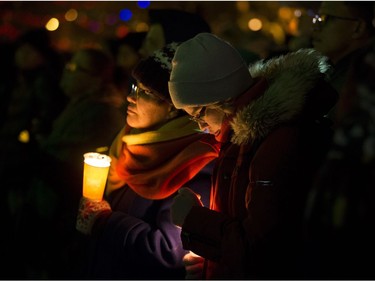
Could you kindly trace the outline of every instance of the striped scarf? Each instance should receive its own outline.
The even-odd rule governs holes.
[[[167,197],[174,193],[184,184],[195,176],[201,169],[218,156],[218,148],[213,136],[200,132],[196,124],[189,120],[187,116],[174,119],[157,130],[136,134],[131,134],[132,128],[126,126],[120,133],[111,148],[110,155],[112,160],[106,192],[107,196],[114,190],[127,185],[141,196],[150,199],[162,199]]]

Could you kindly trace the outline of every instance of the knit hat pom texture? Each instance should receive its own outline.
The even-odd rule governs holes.
[[[151,90],[153,94],[154,94],[161,99],[166,101],[172,103],[170,97],[168,87],[168,83],[172,66],[171,62],[175,53],[178,43],[172,42],[161,49],[156,51],[149,57],[141,60],[132,71],[132,75],[134,79],[135,79]]]

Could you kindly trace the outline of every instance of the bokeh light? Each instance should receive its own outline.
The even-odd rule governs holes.
[[[299,2],[281,2],[273,1],[260,3],[256,2],[239,0],[231,1],[223,1],[211,4],[209,0],[196,3],[183,3],[177,0],[170,4],[166,1],[157,2],[137,0],[135,1],[76,1],[72,2],[66,1],[56,1],[47,3],[40,11],[36,12],[36,7],[27,3],[30,1],[22,1],[17,4],[4,6],[4,10],[0,12],[3,22],[0,26],[0,39],[9,40],[15,40],[24,30],[43,27],[53,32],[53,40],[59,43],[60,49],[77,48],[84,37],[89,41],[101,42],[105,39],[113,37],[117,38],[123,36],[129,32],[142,32],[150,30],[147,15],[149,7],[157,9],[166,7],[181,8],[191,11],[203,11],[204,16],[208,21],[214,33],[219,35],[228,36],[230,40],[238,40],[238,44],[248,44],[248,39],[240,33],[258,36],[267,35],[278,44],[283,43],[287,37],[308,34],[311,23],[311,18],[318,10],[319,4],[299,4]],[[71,43],[60,39],[69,36]],[[269,23],[278,23],[279,26],[270,25]],[[233,30],[233,34],[226,34]]]
[[[135,28],[136,32],[147,32],[149,29],[149,25],[145,22],[140,22],[136,24]]]
[[[270,24],[269,32],[273,35],[273,37],[276,43],[280,45],[284,43],[285,43],[285,33],[282,27],[279,23],[275,22],[271,23]]]
[[[289,22],[288,29],[289,33],[293,35],[293,36],[297,36],[298,34],[298,21],[297,19],[293,19]]]
[[[149,1],[137,1],[137,3],[138,7],[144,9],[149,7],[151,2]]]
[[[59,22],[57,18],[52,18],[46,23],[45,28],[49,31],[53,31],[57,30],[59,26]]]
[[[253,18],[249,20],[248,25],[249,29],[253,31],[257,31],[261,30],[263,25],[262,26],[262,21],[260,19],[256,18]]]
[[[120,11],[120,19],[124,21],[128,21],[132,18],[132,14],[131,10],[127,9],[124,9]]]
[[[294,15],[297,17],[301,17],[302,13],[301,9],[297,9],[294,11]]]
[[[249,11],[250,6],[249,2],[245,1],[238,1],[237,0],[236,5],[237,10],[243,13],[245,13]]]
[[[291,8],[287,7],[280,7],[278,13],[279,17],[284,20],[291,20],[293,17],[293,12]]]
[[[23,143],[28,143],[30,140],[30,136],[28,131],[26,130],[22,130],[24,131],[21,131],[18,137],[18,140]]]
[[[76,9],[72,9],[68,10],[65,14],[65,18],[66,20],[71,22],[72,21],[76,20],[78,16],[78,13]]]
[[[126,36],[129,32],[129,28],[125,25],[121,25],[117,27],[116,31],[116,35],[118,38],[122,38]]]

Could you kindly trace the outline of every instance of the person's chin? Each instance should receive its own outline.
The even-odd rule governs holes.
[[[127,124],[132,127],[135,128],[137,124],[137,119],[134,113],[129,115],[128,113],[126,120]]]

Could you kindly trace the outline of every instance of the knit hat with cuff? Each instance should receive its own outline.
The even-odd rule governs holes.
[[[134,68],[132,72],[132,77],[151,90],[153,94],[163,100],[168,102],[172,104],[169,93],[168,87],[168,83],[172,66],[171,63],[177,47],[179,43],[172,42],[161,49],[156,51],[149,57],[141,60]]]
[[[252,85],[253,81],[247,65],[237,50],[225,41],[210,33],[200,33],[193,38],[182,43],[177,49],[172,62],[172,69],[169,82],[169,90],[173,104],[176,108],[180,108],[188,106],[202,106],[226,100],[230,98],[234,98],[243,93]]]

